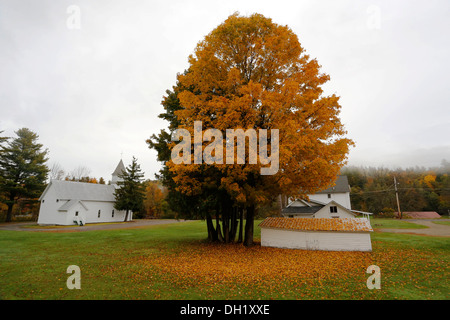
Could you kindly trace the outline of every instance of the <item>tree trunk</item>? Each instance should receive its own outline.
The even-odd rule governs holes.
[[[230,237],[229,230],[229,214],[228,207],[225,207],[222,214],[223,231],[224,235],[224,242],[227,243],[229,242],[229,235]]]
[[[233,242],[235,241],[235,239],[237,228],[237,209],[235,206],[233,209],[232,207],[231,220],[231,224],[230,237],[230,241]]]
[[[238,241],[236,242],[241,243],[243,240],[243,208],[239,208],[239,228]]]
[[[212,218],[210,214],[207,214],[206,221],[207,221],[208,239],[208,240],[213,242],[218,240],[217,237],[217,232],[213,225]]]
[[[8,207],[7,212],[6,218],[5,222],[11,222],[12,218],[12,211],[14,204],[12,203],[8,203],[7,206]]]
[[[219,214],[216,210],[216,232],[218,241],[223,242],[223,238],[221,229],[220,224]]]
[[[5,222],[11,222],[12,220],[12,213],[14,205],[14,201],[16,196],[15,193],[11,193],[9,196],[9,201],[6,201],[7,209],[7,213]]]
[[[125,223],[128,219],[129,210],[127,208],[125,217],[124,221]]]
[[[248,207],[247,206],[246,215],[245,233],[244,238],[244,246],[252,246],[253,244],[253,231],[255,209],[254,205],[252,205]]]

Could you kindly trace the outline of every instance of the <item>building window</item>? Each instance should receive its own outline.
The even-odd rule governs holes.
[[[337,206],[330,206],[330,213],[337,213]]]
[[[114,217],[114,210],[112,210],[112,217]]]
[[[101,212],[101,210],[98,210],[98,218],[100,218]]]
[[[331,198],[331,194],[327,194],[328,198],[330,199]]]
[[[46,202],[44,201],[46,200],[42,200],[42,203]]]
[[[78,216],[78,213],[80,212],[76,211],[75,214],[75,216]]]
[[[56,199],[56,202],[59,202],[59,199]]]

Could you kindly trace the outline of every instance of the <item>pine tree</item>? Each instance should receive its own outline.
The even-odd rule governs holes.
[[[46,158],[48,150],[42,150],[43,145],[38,143],[38,135],[26,128],[22,128],[15,132],[17,136],[5,145],[0,145],[0,193],[3,193],[6,199],[5,202],[8,208],[7,213],[6,222],[10,222],[12,218],[12,210],[14,205],[21,198],[38,198],[44,189],[49,170],[45,163],[47,162],[48,158]]]
[[[141,170],[136,158],[134,156],[131,164],[118,178],[122,178],[116,184],[120,187],[114,192],[115,198],[115,203],[114,207],[118,210],[126,210],[126,213],[124,221],[128,221],[128,216],[130,211],[137,212],[143,209],[143,204],[145,197],[145,191],[144,186],[142,182],[144,174]]]
[[[0,145],[4,142],[5,142],[9,139],[6,137],[2,137],[0,136]],[[1,134],[5,131],[0,131],[0,134]]]

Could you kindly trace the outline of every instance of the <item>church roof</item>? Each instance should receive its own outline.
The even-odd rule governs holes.
[[[123,163],[122,159],[121,159],[115,170],[112,174],[114,176],[118,176],[122,174],[122,172],[125,172],[126,170],[126,169]]]
[[[94,201],[106,201],[108,202],[115,201],[114,193],[115,189],[115,185],[109,185],[89,183],[68,181],[62,180],[52,180],[47,187],[39,199],[42,200],[49,189],[52,188],[54,189],[56,199],[65,200],[69,200],[73,199],[77,200]]]

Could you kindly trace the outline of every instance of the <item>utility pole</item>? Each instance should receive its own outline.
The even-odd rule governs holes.
[[[398,208],[399,218],[402,219],[402,214],[400,208],[398,193],[397,186],[396,178],[394,175],[394,184],[396,195],[397,206]]]

